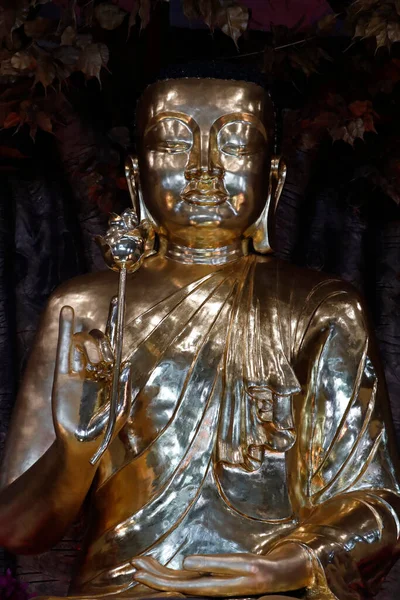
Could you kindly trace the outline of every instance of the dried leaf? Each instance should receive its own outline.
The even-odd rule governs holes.
[[[366,37],[366,35],[367,19],[363,18],[361,18],[357,21],[354,33],[353,38],[362,37],[360,38]]]
[[[121,25],[127,13],[115,4],[102,3],[97,6],[94,11],[95,16],[98,22],[103,29],[109,30],[113,30]]]
[[[61,38],[61,44],[66,46],[70,45],[74,45],[77,37],[76,30],[73,26],[69,25],[63,32]]]
[[[400,40],[400,21],[390,21],[387,26],[387,35],[391,43],[399,42]]]
[[[315,47],[306,47],[301,51],[294,49],[288,52],[288,57],[291,64],[294,68],[300,68],[307,77],[314,73],[318,73],[318,66],[322,55],[319,48]]]
[[[183,11],[186,18],[190,20],[199,18],[200,16],[198,9],[197,4],[195,0],[182,0]]]
[[[385,29],[386,25],[385,21],[380,14],[375,14],[370,20],[366,26],[365,37],[372,37],[377,35],[381,33]]]
[[[17,52],[12,56],[11,61],[11,66],[15,69],[20,71],[22,70],[29,69],[31,70],[35,69],[37,63],[34,57],[27,52]]]
[[[218,6],[215,6],[213,0],[198,0],[198,6],[199,18],[200,16],[212,31],[217,24],[217,18],[218,14],[223,13],[224,4],[223,0],[220,2],[218,2]],[[222,25],[226,20],[227,19],[222,19]],[[221,24],[217,25],[221,27]]]
[[[134,0],[133,6],[130,13],[129,17],[128,26],[128,39],[130,34],[130,33],[133,26],[135,26],[138,14],[140,3],[139,5],[140,0]]]
[[[300,150],[305,151],[310,150],[317,147],[319,145],[320,141],[319,136],[315,135],[315,133],[313,132],[306,132],[300,137],[299,148]]]
[[[39,17],[33,20],[27,21],[24,24],[24,31],[27,36],[33,39],[39,39],[43,37],[47,33],[53,29],[53,21],[49,19]]]
[[[341,140],[353,146],[356,138],[363,139],[365,131],[363,120],[360,118],[348,122],[347,126],[343,125],[330,129],[329,132],[332,138],[333,142]]]
[[[381,47],[390,47],[390,41],[387,34],[387,30],[383,27],[376,35],[376,48],[378,49]]]
[[[41,57],[37,62],[34,85],[40,81],[45,89],[52,84],[56,76],[56,68],[53,62],[50,58],[46,57]]]
[[[41,128],[43,130],[49,133],[53,132],[52,128],[52,124],[51,117],[43,111],[40,111],[36,113],[36,120],[37,126]]]
[[[0,69],[0,76],[6,77],[7,78],[11,78],[19,76],[20,74],[18,70],[12,67],[11,63],[11,59],[6,59],[1,62]]]
[[[88,77],[96,77],[101,84],[100,77],[100,72],[102,67],[106,67],[109,57],[109,52],[107,46],[101,43],[93,43],[85,47],[82,52],[77,65],[77,69],[83,72]]]
[[[70,67],[74,67],[77,63],[80,57],[81,51],[80,49],[73,46],[61,46],[53,52],[53,57],[63,63],[63,65]]]
[[[350,144],[352,147],[354,144],[354,138],[350,135],[348,130],[346,126],[340,126],[342,127],[335,128],[332,130],[330,132],[333,142],[338,141],[343,141]]]
[[[146,28],[150,20],[151,4],[151,0],[140,0],[139,16],[141,20],[141,30]]]
[[[364,123],[362,119],[361,118],[357,118],[356,120],[350,121],[347,127],[349,134],[353,139],[354,140],[357,138],[363,139],[363,138],[365,131]]]
[[[58,24],[57,31],[58,34],[61,34],[67,27],[72,26],[76,31],[76,11],[75,13],[76,5],[76,0],[68,0],[67,7],[62,11],[60,20]]]
[[[76,38],[76,46],[82,49],[91,44],[93,40],[93,38],[91,34],[78,34]]]
[[[80,8],[81,12],[82,25],[85,27],[92,27],[93,23],[94,9],[94,1],[86,1],[82,7]]]
[[[377,133],[376,129],[375,128],[373,116],[372,114],[367,114],[363,116],[364,129],[365,127],[365,132],[370,132]]]
[[[221,28],[222,32],[231,37],[237,47],[238,40],[247,28],[249,20],[249,12],[247,8],[237,5],[235,6],[231,6],[221,10],[217,16],[217,25]]]
[[[320,34],[331,34],[334,29],[336,25],[337,19],[337,15],[333,14],[328,14],[318,21],[317,26],[317,32]]]

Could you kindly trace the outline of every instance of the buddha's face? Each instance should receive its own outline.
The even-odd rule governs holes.
[[[259,216],[266,202],[272,141],[272,106],[269,98],[261,87],[251,83],[211,79],[177,79],[158,82],[147,89],[139,104],[137,118],[138,128],[138,156],[144,201],[151,214],[170,240],[178,244],[209,248],[229,244],[238,239]]]

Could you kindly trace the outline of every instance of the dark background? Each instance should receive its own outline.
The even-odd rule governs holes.
[[[129,196],[121,180],[124,154],[133,149],[135,103],[144,83],[166,64],[197,60],[240,61],[243,65],[257,63],[269,33],[252,30],[240,43],[240,53],[228,37],[217,31],[212,36],[207,29],[171,28],[168,4],[159,4],[146,31],[134,30],[128,42],[120,30],[99,32],[111,50],[109,72],[102,72],[102,89],[95,80],[84,82],[80,75],[72,75],[67,95],[59,107],[59,124],[52,135],[39,130],[34,143],[22,129],[16,136],[11,130],[0,132],[0,144],[16,148],[26,158],[17,160],[0,156],[0,351],[0,450],[3,445],[19,381],[41,312],[49,295],[59,283],[78,274],[104,268],[92,236],[105,231],[109,209],[120,210],[129,204]],[[277,255],[293,263],[337,275],[350,282],[364,294],[378,341],[386,375],[396,432],[400,441],[400,210],[395,201],[359,173],[375,154],[381,156],[399,127],[395,102],[399,92],[395,85],[391,95],[376,99],[382,115],[391,115],[381,120],[378,134],[366,134],[365,141],[357,140],[354,146],[325,137],[318,146],[306,148],[295,145],[287,110],[298,110],[313,102],[313,94],[328,82],[338,88],[346,84],[344,65],[352,54],[343,55],[343,47],[348,43],[339,36],[326,41],[336,60],[325,65],[323,73],[313,78],[277,82],[273,89],[282,122],[281,144],[288,163],[288,177],[277,214]],[[56,549],[38,557],[19,558],[4,554],[2,567],[11,569],[29,584],[33,594],[66,594],[71,569],[79,544],[79,523]],[[380,595],[380,599],[399,598],[400,578],[394,570],[388,578]],[[96,194],[87,182],[88,175],[99,169],[107,184]]]

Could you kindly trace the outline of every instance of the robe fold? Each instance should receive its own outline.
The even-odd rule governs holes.
[[[73,591],[82,596],[121,593],[126,596],[145,595],[147,588],[134,584],[131,560],[138,555],[152,556],[165,565],[178,569],[186,555],[243,552],[264,554],[277,545],[293,541],[307,548],[315,567],[315,583],[306,596],[357,600],[368,596],[383,574],[379,557],[394,558],[398,549],[400,504],[399,487],[393,463],[385,387],[359,300],[354,290],[341,281],[298,269],[274,259],[247,256],[187,285],[126,324],[124,335],[124,355],[132,362],[133,380],[131,417],[102,460],[93,491],[94,526],[89,530],[85,559],[76,578]]]

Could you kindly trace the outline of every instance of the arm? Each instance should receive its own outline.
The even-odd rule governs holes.
[[[65,451],[62,445],[55,441],[40,459],[23,474],[1,492],[0,497],[0,545],[17,554],[39,553],[49,549],[60,540],[77,515],[97,470],[89,462],[89,457],[86,461],[80,457],[79,463]]]
[[[114,337],[112,331],[115,327],[116,303],[113,302],[105,336],[96,330],[91,334],[76,331],[74,311],[69,307],[63,307],[60,314],[59,331],[54,372],[54,377],[47,377],[43,383],[42,392],[46,391],[50,379],[52,386],[47,414],[53,415],[53,435],[55,440],[36,462],[5,487],[0,495],[0,544],[17,553],[28,553],[39,552],[49,548],[60,539],[77,514],[97,470],[88,461],[100,445],[107,421],[109,404],[108,399],[109,379],[105,376],[99,379],[92,375],[113,362],[113,349],[109,341]],[[119,393],[117,433],[125,421],[129,411],[130,395],[129,365],[125,364],[121,371]],[[46,351],[44,356],[34,354],[23,390],[34,390],[40,393],[43,374],[43,365],[52,361]],[[49,339],[45,328],[39,332],[39,347],[42,340]],[[36,374],[31,366],[37,357]],[[86,378],[90,372],[90,381]]]
[[[396,459],[384,380],[368,328],[360,301],[352,290],[332,292],[317,308],[310,306],[311,317],[298,339],[298,359],[297,371],[304,385],[304,396],[296,407],[295,418],[298,435],[297,442],[289,457],[289,471],[291,475],[292,502],[299,516],[300,523],[298,528],[274,547],[283,547],[287,543],[296,543],[308,551],[313,562],[314,578],[310,590],[325,590],[339,598],[345,598],[350,588],[355,598],[362,597],[363,590],[373,591],[390,567],[398,552],[400,503],[399,486],[395,467]]]

